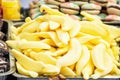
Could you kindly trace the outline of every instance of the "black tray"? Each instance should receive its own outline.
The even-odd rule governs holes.
[[[9,75],[15,72],[14,59],[15,58],[11,57],[13,56],[8,53],[6,56],[8,58],[9,64],[9,70],[3,73],[0,73],[0,80],[5,80],[7,75]],[[7,37],[8,35],[8,30],[10,29],[7,29],[11,26],[11,22],[6,20],[3,20],[3,22],[1,30],[6,36],[3,38],[3,41],[5,41],[9,38]]]

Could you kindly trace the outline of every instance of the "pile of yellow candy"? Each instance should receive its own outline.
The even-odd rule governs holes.
[[[11,49],[10,51],[12,55],[16,58],[16,65],[18,73],[28,76],[33,77],[38,77],[42,75],[46,76],[52,76],[60,74],[73,77],[78,76],[82,77],[86,79],[92,78],[96,79],[97,78],[106,76],[111,75],[120,75],[120,71],[119,66],[120,66],[119,59],[119,48],[115,40],[120,34],[120,29],[116,27],[110,26],[102,23],[102,21],[94,16],[83,12],[81,14],[86,17],[87,21],[79,21],[71,19],[68,15],[59,12],[51,9],[43,5],[42,7],[41,5],[40,11],[44,11],[48,14],[39,17],[33,20],[29,18],[27,18],[25,23],[22,26],[18,27],[14,27],[12,26],[10,30],[11,31],[10,38],[11,40],[6,41],[6,42]]]

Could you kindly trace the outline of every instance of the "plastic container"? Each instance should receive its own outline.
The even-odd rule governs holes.
[[[12,20],[20,20],[20,5],[18,4],[18,0],[2,0],[3,14],[3,19]]]
[[[8,75],[9,75],[15,72],[15,67],[14,63],[15,61],[13,57],[11,57],[13,56],[8,53],[6,56],[8,57],[9,64],[8,68],[9,66],[9,68],[6,72],[0,73],[0,80],[5,80],[7,76]],[[9,21],[3,20],[3,23],[1,27],[1,31],[5,34],[7,35],[7,36],[5,36],[3,41],[5,41],[9,38],[6,37],[8,36],[8,32],[9,28],[8,30],[9,26],[11,26],[11,22]]]

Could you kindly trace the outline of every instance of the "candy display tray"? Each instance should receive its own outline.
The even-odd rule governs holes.
[[[16,72],[13,74],[16,78],[17,76],[17,80],[51,80],[47,77],[43,77],[35,78],[30,78],[30,77],[19,74]],[[99,78],[95,80],[120,80],[120,77],[116,76],[109,76],[111,77],[107,76],[109,77]],[[79,77],[66,77],[65,79],[61,79],[62,80],[85,80],[83,78]],[[91,77],[89,80],[93,80]],[[55,78],[55,80],[56,80],[56,79]],[[59,80],[60,80],[60,79],[59,79]]]
[[[39,76],[41,77],[35,78],[31,78],[27,76],[19,74],[16,69],[15,72],[14,71],[13,76],[17,77],[17,80],[49,80],[49,77]],[[98,80],[120,80],[120,76],[106,76],[106,77],[95,79]],[[60,79],[63,80],[85,80],[83,78],[79,77],[67,77],[64,79]],[[13,26],[17,27],[21,26],[24,22],[14,22]],[[93,80],[91,77],[89,80]],[[109,24],[110,25],[114,25],[115,23],[113,24]],[[118,24],[120,26],[118,23],[117,26],[118,28]],[[17,68],[15,67],[14,67],[15,69]],[[109,23],[105,23],[107,24]],[[116,26],[117,25],[115,25],[115,26]]]
[[[15,68],[14,63],[15,62],[13,57],[11,57],[13,56],[8,53],[6,56],[8,59],[8,64],[9,62],[8,66],[9,64],[8,68],[9,68],[6,72],[0,73],[0,80],[5,80],[7,76],[8,75],[9,75],[15,72]],[[1,28],[1,33],[2,31],[5,35],[5,38],[4,36],[3,41],[6,41],[8,38],[8,34],[9,30],[8,32],[9,29],[8,28],[13,24],[9,21],[5,20],[3,20]]]

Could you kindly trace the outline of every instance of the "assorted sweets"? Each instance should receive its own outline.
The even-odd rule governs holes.
[[[9,64],[8,62],[9,62],[7,57],[6,57],[8,54],[8,49],[7,45],[4,41],[0,40],[0,73],[3,73],[9,70],[8,68]]]
[[[66,14],[74,15],[75,14],[79,14],[79,6],[78,5],[73,3],[65,2],[66,3],[61,3],[60,6],[60,11]]]
[[[120,16],[120,5],[114,4],[108,4],[107,9],[108,14],[116,15]]]
[[[6,33],[7,29],[6,31],[7,27],[6,29],[6,23],[2,22],[4,23],[0,23],[1,27],[0,25],[0,73],[2,73],[6,72],[10,69],[9,65],[10,67],[9,62],[9,54],[8,47],[5,41],[7,40],[7,31]]]
[[[119,65],[120,67],[119,56],[119,45],[116,43],[120,41],[120,28],[114,27],[110,25],[105,24],[99,19],[97,17],[87,13],[88,12],[81,12],[81,15],[85,16],[88,21],[83,21],[75,20],[71,18],[67,15],[63,13],[56,10],[54,10],[47,6],[43,5],[39,8],[42,13],[46,12],[46,14],[31,20],[31,18],[29,17],[25,19],[25,23],[22,25],[18,27],[12,26],[10,28],[11,32],[10,36],[10,40],[7,40],[6,42],[10,48],[10,50],[11,54],[15,57],[16,61],[15,60],[16,66],[16,72],[20,75],[24,75],[24,76],[37,79],[41,77],[50,77],[49,80],[67,80],[71,77],[73,79],[80,79],[80,77],[85,79],[86,80],[90,78],[96,79],[104,77],[109,78],[116,78],[119,74],[120,70]],[[64,76],[61,77],[60,74]],[[65,77],[68,78],[68,79],[65,79]]]
[[[59,11],[64,13],[67,14],[68,14],[73,18],[81,20],[85,20],[83,16],[80,15],[81,11],[84,11],[94,15],[96,15],[102,19],[100,20],[107,21],[120,21],[120,7],[119,2],[120,4],[119,0],[36,0],[38,1],[34,1],[28,4],[30,4],[30,15],[32,19],[33,19],[43,14],[39,12],[41,11],[39,9],[41,5],[46,5],[53,9],[59,10]]]
[[[88,4],[83,4],[85,5],[81,6],[81,10],[91,14],[96,15],[100,14],[101,8],[101,6],[90,3]]]

